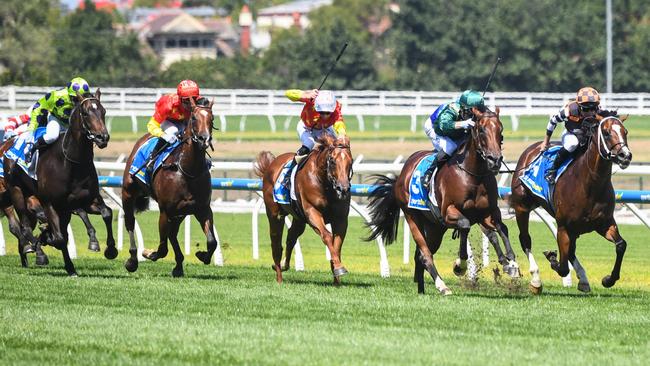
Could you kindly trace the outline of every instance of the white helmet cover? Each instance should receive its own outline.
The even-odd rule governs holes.
[[[332,113],[336,108],[336,98],[332,91],[319,91],[318,95],[315,99],[315,110],[320,113],[321,112],[327,112]]]

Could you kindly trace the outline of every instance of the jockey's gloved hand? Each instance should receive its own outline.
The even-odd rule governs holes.
[[[471,120],[464,120],[466,121],[462,121],[456,122],[455,127],[458,129],[469,129],[475,126],[475,122]]]
[[[171,134],[165,133],[162,137],[165,141],[171,145],[172,145],[178,141],[178,139],[176,135],[175,134]]]

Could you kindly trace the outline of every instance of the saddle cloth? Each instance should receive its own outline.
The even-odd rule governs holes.
[[[546,151],[538,155],[522,173],[519,178],[522,183],[535,195],[544,200],[552,207],[553,190],[544,178],[546,171],[552,167],[555,158],[562,146],[553,146]],[[564,161],[557,172],[555,183],[575,158],[571,157]]]
[[[293,159],[290,159],[283,167],[274,185],[273,194],[274,201],[280,204],[290,204],[290,199],[296,200],[295,188],[295,176],[298,169],[298,164],[291,166],[293,162]],[[291,174],[290,181],[290,186],[286,187],[282,184],[287,174]]]
[[[180,140],[171,145],[167,146],[155,160],[153,169],[149,173],[145,167],[143,167],[147,160],[151,155],[157,143],[158,139],[157,137],[150,137],[147,141],[140,146],[129,169],[129,173],[133,175],[134,173],[136,178],[148,186],[150,185],[152,177],[155,173],[162,165],[165,160],[176,147],[180,145]]]
[[[428,211],[431,209],[427,204],[428,199],[434,207],[438,206],[435,197],[435,188],[433,183],[437,172],[437,168],[432,175],[430,187],[432,188],[430,193],[422,186],[421,178],[424,174],[431,164],[435,164],[436,154],[428,154],[421,159],[416,166],[416,167],[412,174],[409,184],[409,198],[408,207],[419,210]]]
[[[35,180],[37,179],[36,168],[38,163],[39,151],[34,151],[31,162],[29,164],[25,162],[26,155],[32,148],[35,141],[39,138],[44,135],[46,131],[46,127],[40,127],[33,131],[27,131],[18,136],[11,147],[5,152],[5,156],[9,159],[15,161],[20,168],[30,177]],[[4,172],[1,176],[4,177]]]

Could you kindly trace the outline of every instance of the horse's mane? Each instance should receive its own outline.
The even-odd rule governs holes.
[[[317,143],[314,149],[320,152],[329,148],[330,147],[334,146],[336,139],[332,136],[330,134],[324,133],[317,139]]]
[[[598,115],[602,117],[618,117],[618,111],[616,110],[601,110],[597,112]]]

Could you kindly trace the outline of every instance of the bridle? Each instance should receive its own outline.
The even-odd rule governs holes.
[[[605,121],[609,119],[612,119],[621,123],[620,119],[613,116],[603,118],[598,124],[597,139],[597,146],[599,155],[604,159],[610,161],[624,148],[628,145],[622,140],[610,147],[607,144],[604,135],[602,131],[602,126]],[[613,153],[613,151],[616,147],[616,153]]]
[[[70,122],[71,122],[75,114],[79,114],[80,124],[80,128],[83,133],[87,139],[97,144],[97,139],[98,135],[92,133],[88,125],[85,117],[80,108],[85,102],[94,100],[101,104],[97,97],[84,97],[80,96],[82,99],[74,107],[70,115]],[[73,163],[77,164],[81,164],[81,162],[70,158],[66,151],[66,141],[69,131],[74,129],[72,122],[69,127],[64,133],[63,139],[61,145],[63,154],[65,159]]]
[[[191,142],[197,144],[201,143],[201,140],[194,130],[194,124],[197,120],[194,114],[197,109],[205,110],[211,113],[211,107],[199,105],[196,105],[192,111],[191,115],[188,121],[187,129],[189,129],[190,133],[190,138],[184,138],[180,143],[185,143],[189,140],[193,141]],[[182,168],[182,164],[178,163],[177,165],[180,172],[184,175],[192,179],[196,178],[196,175],[189,174],[187,171]],[[208,142],[210,148],[214,151],[212,143],[212,137],[211,132]],[[214,128],[213,119],[210,123],[210,133]],[[207,153],[207,146],[203,153],[211,158],[208,152]]]
[[[338,143],[338,144],[328,147],[327,150],[326,169],[328,181],[332,184],[332,188],[336,189],[335,184],[336,186],[336,178],[334,174],[332,169],[336,167],[336,162],[332,154],[334,150],[339,149],[343,149],[350,150],[350,145],[348,144]],[[351,180],[353,176],[353,168],[351,163],[350,165],[350,170],[348,175],[348,179]]]
[[[482,145],[481,140],[478,135],[479,133],[478,129],[483,127],[478,124],[480,120],[477,119],[476,114],[472,118],[476,125],[470,129],[471,134],[471,138],[474,140],[476,148],[475,149],[480,158],[487,163],[488,161],[488,156],[485,152],[484,148]],[[491,175],[495,175],[488,169],[487,173],[480,174],[472,172],[463,167],[459,161],[456,165],[457,167],[470,175],[477,177],[483,177]]]

